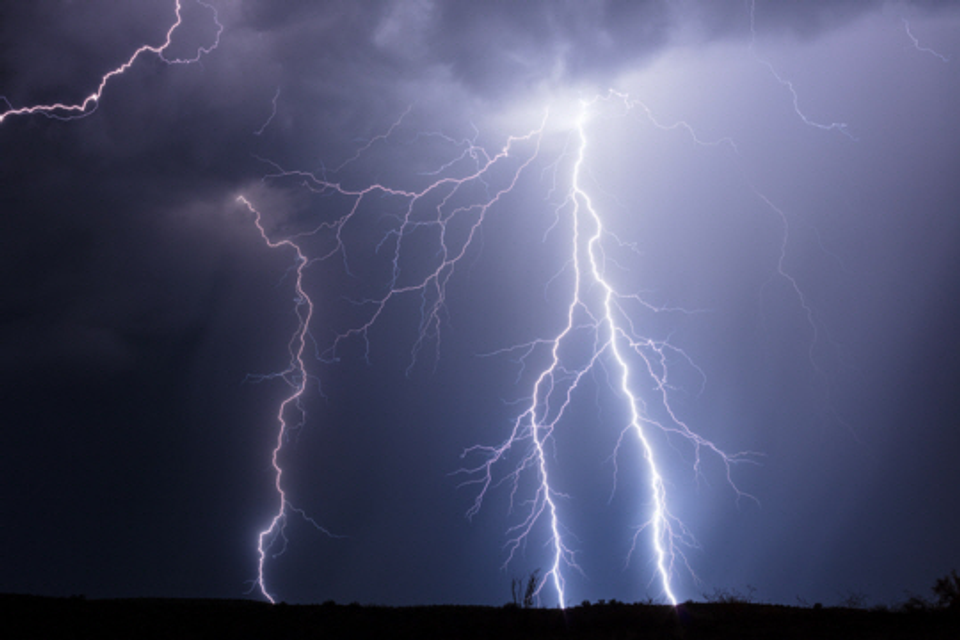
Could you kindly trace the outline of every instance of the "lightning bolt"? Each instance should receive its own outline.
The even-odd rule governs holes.
[[[276,439],[271,458],[271,464],[274,471],[274,486],[279,499],[279,505],[269,524],[258,536],[257,550],[258,554],[257,575],[254,586],[273,604],[276,600],[266,586],[265,573],[267,558],[274,546],[280,541],[280,549],[273,553],[274,558],[282,553],[286,545],[286,524],[292,511],[323,533],[331,537],[336,537],[302,510],[291,504],[283,485],[283,470],[279,458],[291,429],[302,427],[306,419],[306,413],[302,401],[309,376],[304,358],[314,306],[312,300],[303,288],[304,269],[309,262],[300,247],[291,239],[272,240],[264,228],[261,214],[245,196],[238,196],[237,201],[245,206],[254,216],[254,223],[265,243],[272,249],[284,247],[293,250],[295,257],[293,271],[294,275],[295,311],[298,323],[288,345],[290,359],[286,369],[278,373],[254,377],[255,379],[280,378],[292,388],[291,393],[280,403],[276,417],[278,426]],[[291,412],[295,422],[288,422],[288,416]]]
[[[339,360],[338,348],[352,337],[363,341],[367,358],[370,350],[369,332],[392,302],[404,296],[419,296],[421,301],[419,336],[412,347],[410,368],[429,341],[434,341],[439,354],[440,329],[447,284],[475,241],[485,217],[515,185],[526,168],[538,157],[542,126],[522,136],[510,137],[499,152],[491,155],[476,145],[474,140],[455,140],[438,132],[419,136],[436,136],[462,150],[433,175],[446,172],[419,190],[405,190],[378,183],[354,189],[315,173],[286,169],[266,160],[276,170],[263,180],[297,179],[302,187],[324,196],[337,195],[350,203],[342,214],[307,231],[282,240],[273,240],[265,229],[260,213],[245,195],[236,200],[254,214],[255,224],[266,245],[273,249],[284,247],[294,252],[295,313],[299,322],[289,344],[290,361],[286,370],[258,378],[282,378],[293,390],[281,403],[277,415],[277,438],[271,457],[278,508],[267,527],[257,536],[258,572],[254,585],[271,603],[276,600],[265,584],[266,561],[283,553],[286,541],[285,528],[291,511],[298,514],[327,535],[333,535],[290,503],[283,482],[283,468],[279,459],[291,428],[301,427],[307,418],[302,402],[308,375],[305,357],[314,307],[303,286],[305,270],[313,263],[341,255],[346,273],[351,273],[344,235],[352,226],[364,224],[357,217],[368,200],[397,202],[391,216],[397,222],[379,242],[378,250],[390,256],[389,283],[383,295],[354,302],[367,313],[364,321],[336,335],[328,346],[314,355],[323,362],[331,363]],[[409,280],[404,263],[405,247],[412,235],[432,230],[440,246],[434,265]],[[368,149],[391,136],[409,112],[409,108],[386,132],[371,139],[332,173],[359,160]],[[332,237],[332,248],[309,260],[302,243],[322,234]],[[493,174],[504,171],[506,179]],[[279,545],[277,552],[270,552],[274,545]]]
[[[519,503],[524,510],[519,523],[510,529],[505,566],[528,540],[539,522],[544,519],[553,563],[536,589],[538,597],[546,584],[552,583],[561,609],[566,605],[564,571],[582,571],[566,538],[557,503],[568,496],[557,491],[551,483],[546,450],[571,407],[582,380],[597,369],[613,370],[617,388],[628,412],[613,455],[615,465],[625,438],[632,433],[638,442],[645,468],[650,505],[640,507],[647,514],[635,533],[627,563],[634,552],[641,533],[649,529],[654,560],[662,594],[674,606],[678,601],[671,579],[678,562],[690,568],[682,549],[698,546],[689,529],[670,511],[667,491],[650,431],[655,429],[687,441],[694,449],[694,468],[699,474],[701,450],[707,450],[717,455],[725,467],[727,477],[738,496],[746,496],[732,483],[731,466],[751,459],[751,452],[728,454],[692,431],[673,409],[670,398],[669,363],[676,357],[689,361],[685,353],[668,343],[643,335],[631,306],[655,313],[672,310],[654,306],[636,294],[620,291],[609,274],[605,243],[623,244],[607,228],[584,183],[589,146],[588,126],[598,104],[620,103],[628,110],[638,109],[658,130],[685,129],[698,145],[728,143],[736,151],[732,141],[703,142],[686,122],[663,125],[646,105],[615,91],[582,101],[572,134],[573,158],[568,190],[560,208],[567,210],[571,232],[568,264],[574,278],[563,328],[552,337],[500,351],[520,351],[524,363],[537,351],[548,350],[548,363],[535,378],[525,410],[517,416],[508,439],[496,446],[477,445],[466,450],[464,456],[480,456],[483,462],[459,471],[472,477],[463,484],[479,484],[479,490],[468,517],[478,513],[490,488],[505,481],[509,483],[511,509]],[[496,479],[495,467],[505,461],[510,450],[527,448],[519,463],[501,481]],[[517,498],[528,475],[534,487],[532,497]],[[652,396],[645,401],[637,390],[641,379],[646,380]],[[664,419],[654,419],[648,405],[656,402]],[[569,356],[578,348],[587,350],[587,355]]]
[[[8,117],[21,115],[40,114],[59,120],[69,120],[88,116],[95,111],[107,86],[113,78],[122,74],[132,67],[136,60],[144,54],[153,54],[168,65],[197,63],[202,56],[211,53],[219,44],[223,26],[219,21],[218,13],[215,7],[200,0],[196,0],[199,5],[210,11],[216,30],[212,43],[208,46],[199,46],[193,56],[184,58],[168,57],[166,52],[171,45],[174,34],[182,22],[182,8],[180,0],[175,0],[175,21],[168,29],[163,43],[158,46],[144,45],[135,50],[125,62],[102,76],[95,90],[80,102],[71,104],[65,103],[43,104],[14,108],[6,98],[0,96],[10,109],[0,113],[0,124]]]

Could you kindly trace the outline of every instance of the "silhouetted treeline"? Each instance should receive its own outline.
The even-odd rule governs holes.
[[[351,604],[289,605],[237,600],[117,599],[52,598],[17,595],[0,595],[5,637],[21,639],[88,638],[107,640],[114,638],[229,638],[233,639],[366,638],[381,640],[404,638],[531,640],[542,638],[575,639],[728,639],[747,640],[756,638],[805,639],[955,640],[960,637],[960,617],[954,609],[905,610],[869,610],[834,607],[794,607],[738,602],[686,603],[675,608],[665,605],[609,603],[575,607],[565,610],[512,607],[436,606],[394,608]]]

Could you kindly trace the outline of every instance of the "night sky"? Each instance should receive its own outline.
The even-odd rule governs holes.
[[[457,470],[482,461],[473,445],[496,446],[508,437],[548,353],[510,348],[552,338],[563,328],[574,280],[570,194],[580,102],[593,99],[580,184],[604,221],[603,272],[621,291],[647,301],[630,307],[637,334],[668,344],[670,405],[684,425],[728,454],[753,453],[727,471],[719,456],[703,448],[698,471],[690,442],[651,428],[671,509],[696,540],[672,574],[681,601],[732,589],[768,602],[835,604],[857,594],[870,603],[896,603],[960,565],[960,8],[952,2],[662,0],[567,2],[308,2],[301,0],[183,0],[182,23],[161,56],[148,51],[108,83],[85,117],[63,121],[66,111],[9,114],[0,123],[2,470],[0,592],[99,597],[262,597],[257,586],[257,537],[279,509],[270,457],[279,432],[276,413],[298,378],[269,376],[287,369],[298,320],[294,250],[265,243],[241,194],[260,212],[271,242],[294,238],[307,258],[302,286],[315,305],[306,351],[305,421],[287,434],[281,456],[288,499],[331,537],[292,512],[268,556],[264,580],[278,601],[498,605],[510,599],[510,579],[550,567],[551,551],[543,520],[503,567],[535,485],[522,474],[511,511],[509,473],[531,446],[521,441],[499,467],[480,511],[468,519],[479,488]],[[582,380],[547,443],[545,456],[566,542],[583,573],[565,567],[566,600],[663,600],[647,529],[631,542],[651,510],[645,463],[634,437],[616,445],[628,418],[609,350]],[[159,47],[176,18],[173,0],[4,2],[0,19],[0,109],[80,102],[143,44]],[[447,275],[438,324],[420,322],[435,294],[396,293],[367,333],[356,334],[390,292],[394,248],[402,246],[397,289],[422,281],[442,257],[438,225],[399,226],[409,200],[374,191],[339,228],[356,201],[316,182],[356,191],[374,184],[415,192],[444,177],[461,178],[534,129],[539,133],[446,203],[439,192],[417,200],[416,217],[446,216],[448,249],[463,254]],[[516,178],[515,186],[490,206],[470,243],[471,203],[487,202]],[[650,379],[636,381],[636,392],[658,420],[664,414]],[[569,361],[583,362],[589,341],[564,346]],[[541,603],[555,606],[556,593],[546,585]]]

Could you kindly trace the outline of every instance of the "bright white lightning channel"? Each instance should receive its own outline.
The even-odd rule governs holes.
[[[704,143],[684,121],[667,126],[657,121],[646,105],[614,91],[579,103],[579,113],[572,131],[573,162],[567,193],[558,210],[558,218],[566,211],[571,231],[568,262],[573,280],[564,327],[553,337],[505,349],[497,353],[519,352],[523,364],[537,351],[549,350],[548,363],[535,378],[526,408],[515,420],[509,437],[497,446],[476,445],[463,452],[465,457],[481,456],[482,462],[461,470],[471,478],[466,482],[480,487],[468,517],[477,514],[490,488],[506,480],[510,485],[511,508],[521,509],[520,522],[509,529],[506,566],[519,548],[527,543],[538,523],[545,519],[552,563],[536,592],[539,597],[545,584],[553,584],[560,608],[566,605],[564,572],[580,570],[571,547],[566,541],[558,503],[563,496],[552,487],[545,449],[572,403],[581,381],[598,367],[615,370],[616,386],[629,412],[613,455],[614,466],[625,437],[631,434],[638,440],[644,464],[649,504],[642,506],[644,523],[636,530],[627,563],[644,533],[649,533],[661,595],[674,606],[678,600],[672,581],[678,563],[690,569],[682,549],[698,546],[690,531],[670,512],[667,489],[649,431],[659,429],[669,436],[680,436],[694,448],[694,473],[700,472],[700,453],[704,449],[717,455],[726,469],[728,481],[739,496],[730,476],[731,465],[749,459],[750,453],[727,454],[691,430],[672,408],[668,382],[668,361],[677,358],[690,362],[684,353],[669,343],[644,336],[628,306],[654,313],[668,311],[650,304],[637,294],[620,292],[608,276],[604,243],[621,243],[606,227],[583,182],[589,146],[588,126],[596,108],[602,103],[620,104],[626,110],[636,110],[661,131],[684,129],[698,145],[734,144],[728,140]],[[526,452],[503,480],[495,479],[495,468],[505,461],[509,451],[527,446]],[[589,350],[589,355],[577,362],[566,353],[574,343]],[[642,399],[635,390],[641,377],[652,390],[652,398]],[[650,402],[656,402],[665,420],[655,420],[647,410]],[[524,494],[521,486],[534,476],[532,495]]]
[[[590,274],[603,290],[603,314],[600,320],[608,336],[609,349],[620,370],[620,387],[629,404],[630,414],[630,427],[636,434],[643,447],[644,457],[648,465],[649,485],[653,502],[653,510],[648,521],[653,531],[653,545],[657,569],[665,597],[675,606],[678,600],[671,585],[671,570],[676,553],[675,544],[676,537],[670,523],[672,518],[668,509],[663,479],[658,469],[654,450],[644,431],[643,417],[630,383],[631,370],[621,353],[620,341],[626,342],[627,348],[637,349],[645,345],[631,342],[631,333],[618,321],[616,292],[604,277],[598,255],[599,243],[604,231],[603,224],[581,182],[583,164],[588,142],[585,131],[588,105],[585,104],[577,128],[579,139],[579,152],[573,174],[573,186],[576,216],[586,215],[595,227],[588,241],[588,251]],[[576,297],[579,298],[579,281]],[[562,606],[563,600],[561,592],[560,598]]]

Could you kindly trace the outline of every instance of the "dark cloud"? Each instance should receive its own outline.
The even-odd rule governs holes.
[[[543,87],[553,89],[568,84],[585,84],[590,88],[607,86],[620,74],[641,64],[664,49],[678,33],[694,24],[702,39],[748,35],[751,2],[722,2],[559,2],[490,3],[436,2],[425,0],[417,2],[327,3],[320,12],[312,2],[246,3],[238,13],[237,28],[249,30],[267,49],[280,85],[283,78],[332,100],[359,92],[374,100],[398,98],[390,94],[408,84],[451,83],[484,100],[502,100]],[[757,35],[793,32],[809,39],[836,29],[881,6],[879,2],[761,3],[755,10]],[[398,97],[410,101],[409,90]],[[921,6],[939,6],[935,1]]]

